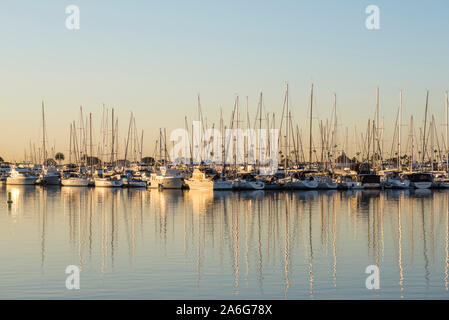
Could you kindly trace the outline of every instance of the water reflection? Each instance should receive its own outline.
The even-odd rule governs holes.
[[[146,297],[189,298],[201,297],[248,298],[395,298],[422,297],[447,298],[449,272],[449,192],[393,190],[283,192],[263,191],[233,193],[201,191],[65,188],[54,188],[3,186],[1,192],[0,234],[6,234],[6,228],[14,229],[18,254],[8,253],[10,264],[19,259],[27,259],[20,255],[23,237],[28,233],[38,236],[32,241],[39,253],[40,272],[48,272],[59,262],[58,254],[76,257],[75,263],[87,274],[98,274],[101,279],[111,279],[114,288],[114,276],[123,276],[117,286],[126,287],[126,278],[136,274],[143,282],[142,289]],[[366,265],[377,264],[381,271],[381,290],[374,293],[364,287]],[[95,297],[102,297],[92,289],[83,291]],[[9,192],[12,196],[13,204],[5,204]],[[0,268],[0,279],[4,276]],[[117,297],[123,297],[117,290]]]

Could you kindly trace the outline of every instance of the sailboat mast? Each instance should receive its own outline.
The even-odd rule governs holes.
[[[128,148],[130,136],[131,129],[133,117],[132,111],[131,113],[129,125],[127,138],[126,142],[125,151],[124,162],[126,166],[126,162],[128,153]]]
[[[448,95],[448,91],[446,91],[445,94],[446,118],[446,170],[449,174],[449,106]]]
[[[143,153],[143,144],[144,134],[144,130],[142,130],[141,135],[141,139],[140,143],[141,141],[140,152],[140,163],[142,163]]]
[[[312,120],[313,110],[313,83],[311,87],[310,100],[310,109],[309,128],[309,166],[313,165],[312,164]]]
[[[402,169],[401,162],[401,135],[402,117],[402,89],[400,92],[399,115],[399,119],[398,132],[398,169],[400,170]]]
[[[410,171],[413,171],[414,152],[414,135],[413,120],[413,116],[411,116],[410,121],[410,125],[411,143],[411,156],[410,167]]]
[[[44,166],[47,159],[46,146],[46,141],[45,124],[45,118],[44,107],[44,103],[42,100],[42,121],[43,125],[42,129],[43,135],[43,164]]]
[[[72,125],[70,122],[70,137],[69,152],[69,162],[71,165],[72,161]]]
[[[162,131],[160,127],[159,147],[159,156],[160,166],[162,162]]]
[[[428,102],[429,92],[427,89],[426,97],[425,114],[424,121],[423,138],[422,136],[423,141],[422,146],[422,158],[421,169],[423,168],[425,156],[426,146],[426,132],[427,120]]]
[[[115,139],[114,132],[114,108],[112,108],[111,121],[111,127],[112,131],[111,138],[111,157],[110,162],[111,160],[111,166],[114,160],[114,143]]]
[[[380,155],[379,152],[379,122],[379,86],[377,86],[376,91],[376,122],[374,128],[373,126],[373,166],[377,166]],[[374,139],[375,136],[376,139]]]
[[[91,174],[93,174],[93,152],[92,135],[92,113],[90,113],[89,116],[89,124],[90,142],[90,158],[91,170]]]
[[[286,148],[285,163],[284,167],[286,171],[287,168],[289,163],[290,151],[290,146],[289,142],[290,138],[289,133],[289,100],[288,83],[286,83],[286,98],[285,96],[286,104]]]

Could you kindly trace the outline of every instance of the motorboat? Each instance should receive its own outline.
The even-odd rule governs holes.
[[[6,179],[6,184],[15,185],[34,185],[38,179],[40,177],[31,174],[30,171],[24,168],[18,168],[12,167],[9,173],[9,175]]]
[[[123,181],[120,175],[118,174],[105,173],[97,175],[94,177],[94,181],[95,187],[122,187],[123,185]]]
[[[175,168],[160,167],[160,173],[151,173],[150,178],[148,182],[148,187],[151,188],[178,189],[182,189],[184,186],[184,178],[181,174],[179,170]]]
[[[62,176],[61,181],[62,186],[79,187],[87,187],[89,184],[89,179],[85,176],[80,174],[74,173],[70,173]]]
[[[192,190],[231,190],[233,187],[233,183],[219,176],[219,175],[215,170],[209,169],[203,169],[195,168],[190,179],[185,180],[186,185]]]

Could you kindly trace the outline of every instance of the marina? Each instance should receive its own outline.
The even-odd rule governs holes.
[[[284,319],[318,309],[336,316],[340,305],[345,316],[359,303],[367,311],[372,305],[358,300],[449,300],[449,45],[448,0],[402,2],[381,0],[371,3],[345,0],[211,1],[3,1],[0,13],[2,46],[0,86],[0,300],[110,300],[115,311],[121,300],[141,300],[144,313],[169,318],[275,317]],[[403,301],[397,310],[413,312],[421,303]]]
[[[103,104],[100,131],[94,134],[92,113],[85,117],[81,106],[79,121],[70,122],[69,151],[68,159],[52,146],[49,154],[44,102],[41,109],[42,125],[41,146],[36,148],[36,143],[31,143],[22,162],[0,162],[0,182],[12,185],[61,185],[65,187],[92,187],[168,189],[253,190],[316,190],[353,189],[449,189],[449,116],[448,93],[444,94],[446,117],[445,132],[437,129],[434,114],[428,126],[429,90],[426,94],[423,126],[415,130],[412,115],[408,126],[409,134],[405,149],[401,133],[404,127],[402,123],[403,93],[399,93],[399,106],[394,124],[390,150],[384,146],[384,123],[380,127],[379,86],[376,90],[376,105],[374,119],[369,119],[365,134],[354,132],[353,142],[350,148],[347,126],[343,141],[337,130],[336,93],[333,97],[332,119],[313,119],[313,103],[314,85],[310,89],[308,146],[303,144],[302,129],[293,124],[289,102],[289,86],[286,84],[280,121],[276,122],[276,114],[266,113],[261,92],[253,122],[249,114],[248,98],[246,102],[244,121],[239,110],[239,95],[235,99],[228,130],[225,125],[222,111],[219,120],[219,129],[208,129],[204,123],[201,101],[198,94],[197,119],[190,124],[185,116],[185,128],[174,130],[168,141],[166,128],[159,128],[159,138],[155,141],[153,156],[143,156],[144,132],[138,133],[135,116],[131,113],[125,141],[120,144],[118,120],[113,109],[108,109]],[[319,136],[314,135],[313,124],[319,123]]]

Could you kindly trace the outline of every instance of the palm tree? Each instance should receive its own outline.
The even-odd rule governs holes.
[[[62,160],[63,161],[65,158],[64,154],[60,152],[58,152],[59,153],[56,153],[55,158],[58,162],[60,165]]]

